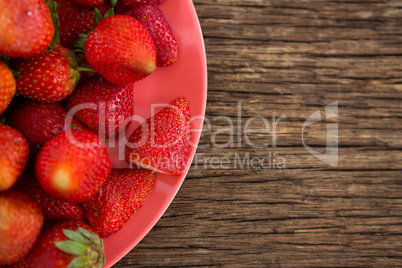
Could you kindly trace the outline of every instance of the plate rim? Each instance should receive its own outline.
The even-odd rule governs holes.
[[[194,149],[194,153],[190,156],[186,170],[177,188],[172,194],[168,201],[166,206],[157,217],[154,218],[137,238],[137,241],[133,243],[110,260],[106,259],[107,264],[102,267],[111,267],[123,258],[139,244],[143,239],[152,229],[164,214],[171,204],[182,186],[187,175],[191,167],[191,164],[195,156],[199,143],[201,136],[201,131],[200,133],[195,141],[197,145],[197,148]],[[196,115],[204,122],[206,109],[207,99],[208,82],[207,61],[205,43],[201,26],[199,18],[194,4],[192,0],[186,0],[189,4],[191,13],[191,17],[195,19],[196,25],[197,34],[201,39],[201,49],[202,55],[201,59],[202,71],[202,99],[200,102],[202,103],[202,107],[200,115]]]

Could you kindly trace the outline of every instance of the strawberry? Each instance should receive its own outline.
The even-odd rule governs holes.
[[[110,82],[119,85],[126,85],[137,81],[145,77],[154,71],[156,67],[156,53],[154,44],[152,38],[144,26],[134,18],[124,15],[115,15],[101,19],[99,22],[86,38],[84,42],[86,59],[90,66],[104,78]]]
[[[94,27],[93,19],[96,11],[88,9],[79,7],[75,5],[69,0],[54,0],[61,6],[57,10],[59,20],[60,42],[61,45],[69,49],[75,49],[73,43],[79,38],[78,34],[85,33]],[[112,6],[109,1],[105,1],[103,4],[96,6],[102,16],[109,10]]]
[[[20,260],[30,251],[37,239],[43,225],[43,217],[42,212],[39,206],[25,195],[14,190],[8,190],[10,191],[0,192],[0,266],[11,264]]]
[[[29,149],[28,144],[25,138],[16,130],[4,124],[0,124],[0,187],[0,191],[6,190],[12,187],[15,182],[22,173],[25,168],[28,158]]]
[[[92,198],[83,204],[84,211],[91,225],[100,236],[104,238],[120,230],[123,226],[130,218],[144,203],[148,198],[150,193],[154,186],[155,180],[155,175],[152,171],[140,169],[136,170],[126,169],[112,169],[110,176],[99,192]]]
[[[82,83],[78,85],[72,94],[67,100],[66,108],[70,110],[77,105],[82,105],[86,103],[94,104],[96,106],[90,108],[78,110],[74,115],[76,117],[88,126],[97,131],[103,137],[108,137],[113,136],[125,127],[126,121],[133,115],[134,101],[133,84],[128,84],[124,86],[116,85],[101,79],[96,75],[89,78]]]
[[[65,221],[52,226],[45,230],[40,236],[29,254],[22,260],[10,267],[19,268],[45,268],[49,267],[53,268],[78,267],[102,267],[105,263],[103,240],[95,233],[91,227],[78,221]]]
[[[16,79],[17,85],[17,93],[29,98],[44,102],[56,102],[65,98],[70,95],[75,86],[78,81],[80,74],[77,68],[77,64],[76,57],[65,48],[59,45],[55,45],[55,47],[50,51],[29,59],[21,59],[13,62],[13,66],[21,75]]]
[[[94,8],[102,4],[106,0],[69,0],[76,5],[88,8]]]
[[[35,147],[42,146],[47,141],[55,135],[69,129],[70,126],[76,127],[84,129],[86,127],[76,119],[70,117],[64,107],[59,103],[42,103],[34,100],[24,99],[12,109],[6,119],[7,124],[16,129],[25,137],[30,145]],[[69,122],[67,121],[70,120],[70,125],[64,125]]]
[[[0,53],[8,57],[32,57],[43,53],[51,43],[54,32],[54,27],[49,9],[44,0],[2,0],[0,3]]]
[[[44,192],[36,178],[33,172],[29,172],[23,174],[16,184],[16,189],[17,189],[25,194],[38,204],[42,210],[46,222],[50,223],[54,223],[62,221],[73,220],[78,220],[86,223],[86,219],[82,208],[78,204],[65,201],[56,198]]]
[[[27,169],[33,169],[36,156],[39,151],[39,148],[48,140],[53,136],[69,129],[68,125],[66,129],[65,123],[72,117],[67,116],[67,112],[63,106],[59,103],[43,103],[27,99],[23,99],[11,110],[6,118],[6,123],[20,132],[26,138],[29,145],[29,157],[27,167]],[[74,127],[85,129],[85,126],[73,117],[70,124]]]
[[[0,114],[2,114],[6,109],[9,105],[16,92],[16,83],[12,73],[5,63],[0,60]]]
[[[154,41],[157,53],[157,60],[156,62],[157,66],[167,66],[172,64],[178,60],[179,54],[179,49],[178,44],[171,28],[169,24],[161,10],[155,5],[137,5],[132,9],[125,14],[133,17],[141,22],[147,29],[152,37]]]
[[[70,131],[66,131],[53,137],[43,145],[36,159],[35,166],[35,173],[39,182],[44,190],[49,194],[59,199],[66,201],[79,203],[87,200],[96,194],[106,180],[109,174],[111,169],[109,157],[103,141],[95,134],[86,130],[73,129]]]
[[[129,138],[125,151],[125,158],[129,163],[138,164],[142,167],[155,170],[164,173],[176,175],[183,173],[187,165],[191,148],[190,141],[190,120],[189,104],[187,99],[181,97],[173,101],[164,109],[150,118],[144,123],[137,128]]]
[[[165,1],[163,0],[122,0],[123,4],[127,7],[133,8],[137,6],[139,4],[160,4]]]

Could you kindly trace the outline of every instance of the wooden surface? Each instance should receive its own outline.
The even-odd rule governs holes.
[[[162,218],[140,244],[114,267],[141,267],[210,266],[241,267],[361,266],[390,267],[402,266],[402,1],[350,0],[341,1],[249,0],[194,0],[204,34],[207,54],[209,82],[207,111],[210,127],[205,128],[196,160],[177,196]],[[312,156],[303,145],[302,134],[303,124],[309,116],[320,109],[323,121],[312,124],[304,129],[304,143],[321,153],[325,153],[327,125],[338,123],[339,159],[338,166],[331,166]],[[258,169],[258,160],[269,157],[270,153],[285,164]],[[325,106],[337,101],[339,105],[337,117],[325,119]],[[231,137],[229,121],[233,122],[234,130]],[[255,161],[247,167],[247,156]],[[250,145],[269,145],[264,148],[256,148]],[[224,158],[224,165],[216,164]],[[260,119],[249,119],[257,115]]]

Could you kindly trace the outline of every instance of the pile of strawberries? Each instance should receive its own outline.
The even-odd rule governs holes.
[[[103,239],[120,230],[123,226],[148,198],[156,182],[156,172],[177,175],[183,174],[188,164],[190,149],[190,115],[188,99],[178,96],[162,110],[143,122],[128,137],[124,153],[126,162],[137,165],[131,169],[112,169],[107,149],[108,140],[124,135],[131,121],[136,101],[133,97],[136,82],[152,74],[155,69],[175,64],[179,57],[179,48],[170,26],[159,7],[163,0],[0,0],[0,249],[0,267],[102,267],[105,262]]]

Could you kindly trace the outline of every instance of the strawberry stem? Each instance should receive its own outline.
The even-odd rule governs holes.
[[[75,53],[85,54],[85,52],[81,49],[74,49],[76,50],[71,50]]]
[[[85,67],[81,67],[80,66],[76,67],[77,70],[83,72],[81,71],[91,72],[95,72],[96,74],[96,71],[90,68]]]

